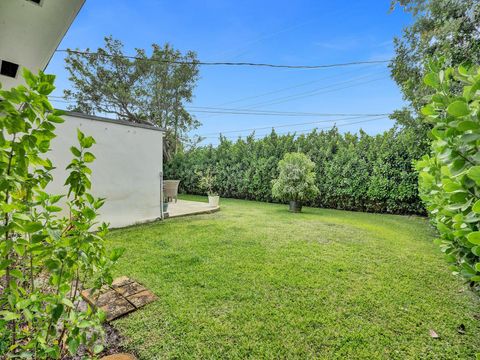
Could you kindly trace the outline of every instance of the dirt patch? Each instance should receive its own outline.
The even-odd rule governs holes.
[[[121,345],[123,339],[119,333],[114,327],[107,323],[103,324],[105,333],[104,342],[101,344],[104,346],[104,350],[99,354],[99,358],[109,355],[121,353],[126,351]],[[77,352],[74,356],[68,356],[63,359],[67,360],[82,360],[89,357],[88,353],[84,347],[80,347]]]

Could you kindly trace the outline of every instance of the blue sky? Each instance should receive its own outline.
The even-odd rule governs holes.
[[[401,30],[411,22],[411,18],[400,9],[390,14],[389,9],[390,0],[339,1],[323,0],[270,1],[184,0],[180,1],[158,0],[88,0],[58,48],[95,49],[103,44],[103,36],[112,35],[124,42],[126,54],[134,54],[134,48],[149,48],[152,43],[162,44],[168,42],[182,51],[195,50],[202,61],[239,61],[313,65],[365,60],[390,59],[393,54],[392,37],[401,35]],[[387,66],[383,64],[316,70],[302,70],[241,67],[200,67],[200,78],[192,106],[197,106],[319,113],[387,113],[402,106],[402,97],[396,85],[389,77]],[[280,125],[277,132],[306,131],[314,127],[325,128],[336,124],[346,124],[366,120],[362,118],[338,120],[342,117],[304,117],[235,115],[195,113],[203,125],[194,133],[209,136],[205,142],[217,143],[215,133]],[[57,75],[57,90],[54,95],[61,95],[63,89],[69,86],[62,53],[56,53],[46,71]],[[357,131],[360,127],[369,133],[375,134],[391,127],[393,123],[386,118],[339,127],[342,131]],[[250,132],[229,132],[224,135],[234,138]],[[255,132],[260,136],[271,131],[266,129]],[[56,103],[60,108],[66,104]]]

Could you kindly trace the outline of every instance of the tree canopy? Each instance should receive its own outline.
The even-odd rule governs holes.
[[[390,65],[392,76],[401,89],[404,99],[409,103],[406,108],[394,113],[393,117],[401,124],[424,129],[420,132],[423,137],[429,126],[421,122],[418,116],[422,107],[428,102],[428,95],[432,94],[432,90],[423,82],[423,78],[428,71],[427,62],[434,57],[444,57],[446,66],[457,66],[463,64],[472,64],[480,62],[480,29],[478,25],[480,18],[480,1],[473,0],[393,0],[391,4],[392,11],[397,5],[412,14],[414,20],[412,25],[404,29],[402,37],[394,39],[395,55]],[[453,87],[452,91],[457,92],[461,90],[461,86]]]
[[[198,127],[201,123],[185,109],[185,105],[191,101],[199,75],[196,53],[190,51],[183,53],[175,49],[168,43],[162,46],[153,43],[150,57],[144,49],[135,49],[136,55],[129,57],[124,54],[122,41],[106,36],[104,48],[99,48],[94,52],[69,50],[66,59],[66,68],[69,72],[72,88],[64,91],[65,97],[76,102],[69,109],[91,114],[111,114],[120,119],[138,123],[147,123],[167,129],[164,144],[164,154],[167,159],[189,140],[187,132]]]

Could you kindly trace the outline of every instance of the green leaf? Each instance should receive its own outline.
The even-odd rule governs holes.
[[[476,232],[472,232],[467,235],[467,238],[469,242],[475,245],[480,245],[480,231],[474,231]]]
[[[474,255],[479,256],[480,256],[480,246],[475,246],[471,248],[471,251]]]
[[[434,107],[430,104],[429,104],[425,106],[421,109],[421,112],[422,114],[427,116],[431,115],[435,115],[437,113]]]
[[[29,233],[33,233],[41,230],[45,227],[44,226],[42,223],[38,222],[29,222],[23,226],[24,230]]]
[[[51,114],[47,116],[47,120],[54,123],[63,123],[64,121],[64,119],[58,116]]]
[[[46,82],[43,82],[38,85],[37,90],[40,94],[44,95],[48,95],[56,88],[53,85]]]
[[[74,338],[71,338],[68,342],[68,349],[71,355],[76,355],[77,353],[78,348],[80,344],[78,340]]]
[[[424,76],[423,80],[425,84],[433,88],[437,88],[440,82],[439,81],[437,73],[431,72]]]
[[[63,304],[67,306],[67,307],[74,308],[74,303],[73,305],[72,301],[67,298],[64,298],[61,300]]]
[[[10,270],[10,275],[18,279],[23,279],[24,277],[23,272],[17,269],[12,269],[14,270]]]
[[[10,321],[20,319],[20,315],[9,311],[0,311],[0,316],[6,321]]]
[[[64,305],[62,304],[57,304],[54,308],[52,312],[52,317],[53,323],[56,323],[59,319],[63,313],[64,311]]]
[[[17,243],[15,245],[14,243],[14,247],[13,245],[15,251],[18,255],[23,256],[25,253],[25,246]]]
[[[466,131],[471,130],[478,129],[480,125],[476,122],[470,121],[462,121],[458,124],[457,129],[461,131]]]
[[[80,143],[85,136],[78,128],[77,131],[77,138]]]
[[[104,346],[100,344],[96,344],[94,347],[94,349],[93,349],[95,354],[98,354],[103,351],[104,347]]]
[[[452,103],[448,106],[447,111],[450,115],[457,117],[467,116],[470,112],[468,105],[463,101],[459,101],[457,100]]]
[[[480,166],[474,166],[470,168],[467,173],[468,177],[475,181],[478,184],[480,184]]]
[[[90,148],[95,142],[94,138],[90,136],[86,137],[84,137],[80,142],[81,146],[84,148]]]
[[[23,68],[23,77],[30,88],[34,88],[36,84],[36,78],[31,71],[24,67]]]
[[[477,200],[473,206],[472,205],[472,210],[476,213],[480,213],[480,200]]]
[[[81,151],[77,148],[75,146],[71,146],[73,147],[70,147],[70,150],[72,154],[78,157],[81,156]]]
[[[86,328],[91,326],[92,325],[90,321],[84,320],[83,320],[76,326],[79,328]]]
[[[461,185],[457,183],[450,181],[447,182],[443,185],[445,186],[443,186],[446,192],[452,192],[456,191],[461,190],[463,189]]]
[[[84,157],[84,161],[88,163],[89,163],[93,162],[96,158],[95,157],[92,153],[88,152],[85,152]]]

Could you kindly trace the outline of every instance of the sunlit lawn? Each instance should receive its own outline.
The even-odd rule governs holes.
[[[115,271],[117,275],[127,275],[137,280],[155,292],[160,299],[142,309],[114,322],[124,337],[125,347],[141,359],[186,358],[261,358],[420,359],[473,359],[476,351],[480,351],[480,303],[450,272],[439,250],[432,242],[433,234],[424,218],[383,215],[308,208],[301,214],[290,214],[284,205],[222,199],[220,213],[181,218],[114,231],[109,235],[110,245],[127,248]],[[437,340],[428,334],[432,329],[440,336]],[[467,332],[462,335],[457,330],[462,323]]]

